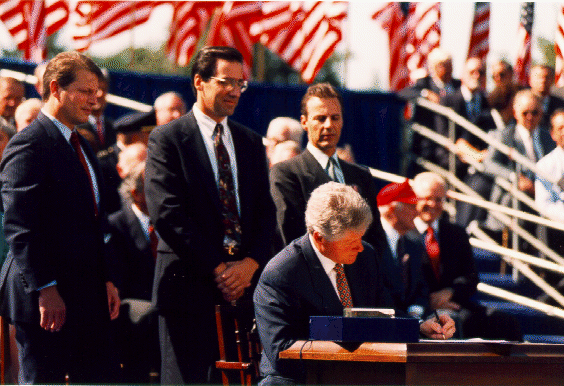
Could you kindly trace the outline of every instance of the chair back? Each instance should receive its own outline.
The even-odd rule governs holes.
[[[258,376],[258,364],[262,347],[261,346],[255,322],[253,304],[249,302],[235,305],[215,305],[215,312],[220,356],[220,360],[216,362],[216,368],[221,370],[223,385],[240,384],[243,386],[249,386],[257,382]]]

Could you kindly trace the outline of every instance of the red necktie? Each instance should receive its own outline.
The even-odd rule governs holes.
[[[74,149],[88,177],[91,189],[92,195],[94,201],[95,215],[98,216],[98,210],[92,177],[86,161],[86,159],[81,147],[78,136],[77,131],[73,130],[70,137],[70,142]]]
[[[153,257],[156,261],[157,253],[158,241],[158,237],[154,228],[153,225],[149,225],[148,230],[150,242],[151,249]]]
[[[102,145],[100,146],[104,146],[105,142],[104,133],[102,123],[102,121],[100,117],[96,118],[96,129],[100,144]]]
[[[222,204],[222,209],[224,229],[225,235],[234,241],[239,244],[241,240],[241,230],[239,216],[237,206],[233,177],[229,155],[221,137],[223,126],[218,123],[215,128],[214,133],[214,143],[218,166],[219,188],[219,197]]]
[[[343,307],[348,308],[353,307],[352,297],[346,276],[344,270],[343,266],[340,264],[336,264],[334,268],[337,274],[337,288],[340,299]]]
[[[440,277],[440,251],[438,242],[434,234],[433,228],[429,226],[426,233],[425,239],[425,243],[426,251],[430,261],[435,276],[439,281]]]

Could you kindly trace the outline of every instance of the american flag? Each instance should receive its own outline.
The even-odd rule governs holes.
[[[235,2],[225,2],[222,8],[217,10],[213,16],[207,38],[206,45],[211,46],[228,46],[236,48],[240,51],[244,59],[244,72],[246,77],[250,78],[252,71],[253,46],[257,39],[252,37],[249,32],[251,24],[262,19],[263,15],[261,2],[255,2],[237,1]]]
[[[556,58],[555,65],[555,85],[558,87],[564,87],[564,25],[564,6],[561,6],[557,15],[557,26],[555,40],[555,54]]]
[[[58,30],[67,22],[69,13],[68,5],[62,0],[45,0],[29,1],[9,0],[0,2],[0,19],[5,25],[9,32],[13,37],[19,49],[23,51],[23,56],[25,60],[31,60],[38,63],[46,59],[46,38]]]
[[[440,2],[418,2],[416,3],[410,3],[407,25],[408,35],[406,49],[409,56],[407,60],[407,66],[410,72],[411,79],[415,79],[426,75],[426,69],[427,55],[435,48],[439,47],[441,34],[440,23]]]
[[[534,2],[528,2],[522,4],[520,23],[517,36],[519,47],[514,73],[517,82],[522,85],[527,85],[528,83],[531,60],[531,38],[534,15]]]
[[[342,39],[343,24],[347,15],[348,5],[346,1],[320,1],[316,2],[263,2],[263,19],[251,25],[251,35],[260,39],[261,43],[279,56],[301,74],[302,79],[308,83],[312,82],[325,62],[333,53],[337,45]]]
[[[485,61],[489,50],[489,31],[490,9],[490,2],[480,2],[475,4],[474,16],[468,54],[467,58],[474,57],[478,57],[484,61]]]
[[[73,10],[76,15],[76,19],[73,26],[73,33],[74,49],[81,51],[87,50],[92,43],[111,37],[136,26],[144,23],[148,20],[153,9],[165,2],[159,1],[78,1]]]
[[[381,22],[382,28],[388,31],[390,60],[389,65],[389,82],[391,90],[398,91],[406,87],[409,83],[409,72],[407,68],[407,54],[405,48],[407,36],[406,20],[409,3],[405,3],[389,2],[384,5],[373,14],[372,19]]]
[[[174,8],[173,17],[170,29],[170,36],[167,45],[167,51],[169,58],[181,66],[187,66],[196,48],[198,41],[205,31],[211,18],[215,9],[221,6],[222,2],[175,2],[173,5]]]

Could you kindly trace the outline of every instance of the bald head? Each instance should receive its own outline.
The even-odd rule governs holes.
[[[23,83],[13,78],[7,77],[0,77],[0,116],[9,121],[13,119],[15,114],[15,111],[19,104],[23,101],[25,94],[25,89]]]
[[[175,92],[168,92],[161,95],[155,100],[154,105],[155,112],[156,116],[156,125],[163,125],[173,120],[178,118],[186,113],[186,106],[184,101],[181,95]]]

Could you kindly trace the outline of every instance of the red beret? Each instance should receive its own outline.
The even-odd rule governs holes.
[[[387,185],[381,189],[377,196],[377,205],[382,206],[387,205],[393,202],[399,202],[411,204],[417,204],[417,197],[411,187],[407,178],[403,183],[391,183]]]

